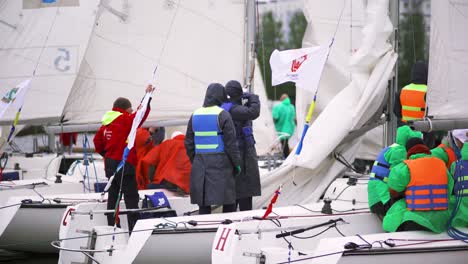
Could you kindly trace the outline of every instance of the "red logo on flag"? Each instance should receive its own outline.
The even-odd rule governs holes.
[[[307,54],[304,55],[299,58],[292,61],[291,68],[291,72],[295,72],[300,68],[304,61],[306,61],[308,57],[307,58]]]

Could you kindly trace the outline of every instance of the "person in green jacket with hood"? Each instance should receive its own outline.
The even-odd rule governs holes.
[[[459,227],[468,227],[468,190],[467,185],[468,187],[468,129],[457,129],[452,132],[454,138],[456,142],[458,148],[461,149],[461,158],[452,164],[451,168],[451,172],[453,176],[454,180],[454,194],[450,198],[450,209],[454,211],[456,204],[457,200],[457,196],[458,196],[460,204],[456,212],[452,212],[450,226]]]
[[[272,110],[272,114],[275,125],[276,131],[280,133],[281,138],[280,138],[282,146],[284,158],[288,156],[290,151],[288,142],[290,138],[294,132],[296,127],[295,120],[295,108],[292,104],[287,94],[282,94],[280,98],[280,103],[274,106]]]
[[[388,211],[383,221],[383,229],[388,232],[418,230],[428,230],[436,233],[440,233],[446,230],[447,222],[449,218],[448,201],[448,197],[453,188],[453,181],[452,177],[446,168],[444,161],[441,158],[431,154],[430,150],[421,139],[415,138],[411,138],[406,145],[408,159],[395,166],[390,172],[388,179],[388,184],[392,198],[401,198],[394,203]]]
[[[371,212],[375,213],[382,218],[390,207],[391,206],[390,195],[387,184],[389,172],[395,166],[406,159],[406,154],[407,154],[405,146],[408,140],[413,137],[422,138],[422,133],[417,131],[413,131],[409,126],[405,125],[398,128],[396,136],[396,142],[390,146],[385,148],[380,152],[373,165],[370,175],[370,179],[368,183],[368,202]]]

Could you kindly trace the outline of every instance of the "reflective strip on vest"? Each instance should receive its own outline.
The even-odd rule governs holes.
[[[448,182],[445,165],[443,161],[434,157],[423,157],[416,159],[403,161],[407,164],[410,174],[410,181],[405,191],[407,210],[420,211],[448,210]]]
[[[423,84],[411,84],[404,87],[401,92],[400,96],[400,100],[402,108],[402,121],[406,122],[407,121],[412,120],[423,119],[425,114],[425,110],[426,104],[425,99],[425,95],[427,91],[427,86]]]
[[[210,107],[204,107],[197,109],[194,113],[192,117],[192,127],[194,132],[195,150],[196,154],[205,153],[220,153],[224,152],[224,143],[220,128],[219,129],[218,118],[219,114],[224,110],[217,106],[212,106]]]
[[[466,160],[460,160],[456,162],[456,165],[453,177],[455,182],[454,185],[454,191],[455,195],[463,197],[467,197],[468,195],[468,161]]]
[[[377,157],[377,158],[373,164],[370,175],[370,180],[380,180],[386,182],[387,182],[389,173],[390,171],[390,164],[386,161],[385,156],[386,152],[394,145],[387,147],[382,150]]]

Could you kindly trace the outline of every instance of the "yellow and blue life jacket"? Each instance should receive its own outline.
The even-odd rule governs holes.
[[[195,154],[214,153],[224,153],[224,141],[222,133],[219,126],[218,119],[219,114],[224,110],[217,106],[212,106],[210,107],[203,107],[198,109],[193,113],[192,120],[192,126],[195,136],[194,138],[195,142]]]

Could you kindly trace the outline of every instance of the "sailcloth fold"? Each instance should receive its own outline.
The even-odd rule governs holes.
[[[317,46],[308,48],[280,51],[274,50],[270,58],[270,64],[272,72],[272,85],[277,85],[286,82],[295,82],[297,87],[308,90],[312,92],[316,91],[319,83],[321,74],[325,64],[329,50],[329,46]]]

